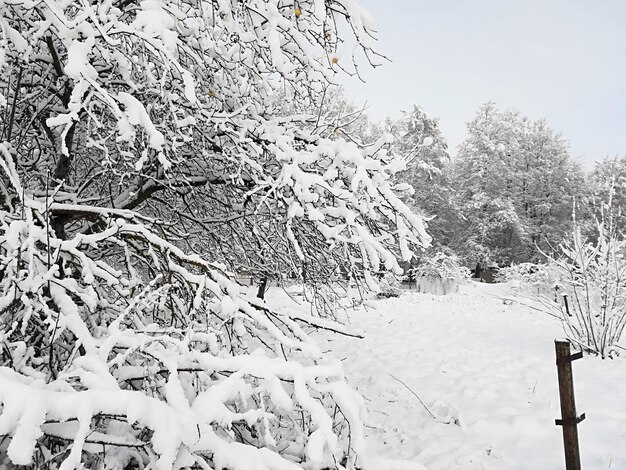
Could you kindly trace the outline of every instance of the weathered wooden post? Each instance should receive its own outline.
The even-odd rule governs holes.
[[[581,470],[577,426],[577,424],[586,418],[584,414],[577,416],[576,411],[571,361],[582,358],[582,352],[571,355],[570,344],[567,340],[556,340],[555,343],[561,412],[562,419],[555,419],[556,425],[562,426],[566,467],[566,470]]]

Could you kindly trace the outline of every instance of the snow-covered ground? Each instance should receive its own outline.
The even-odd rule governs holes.
[[[506,292],[506,286],[473,283],[462,287],[459,293],[445,297],[406,292],[400,298],[369,301],[369,308],[351,314],[351,326],[365,334],[365,340],[317,333],[322,347],[343,361],[347,377],[364,397],[369,411],[367,433],[369,447],[380,459],[379,470],[419,469],[421,464],[429,470],[458,469],[512,469],[555,470],[564,468],[561,431],[553,422],[560,417],[553,339],[562,336],[559,325],[551,318],[517,304],[507,305],[500,299]],[[587,418],[578,428],[583,469],[626,469],[626,361],[586,357],[573,363],[578,412],[586,412]],[[268,302],[278,308],[286,308],[291,301],[278,290],[272,290]],[[388,459],[403,460],[394,464]]]

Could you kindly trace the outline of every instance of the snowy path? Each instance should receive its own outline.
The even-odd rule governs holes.
[[[343,361],[347,376],[364,396],[369,410],[368,439],[372,450],[387,458],[411,460],[422,464],[430,470],[457,469],[563,469],[561,430],[553,424],[559,413],[553,339],[562,335],[559,326],[549,318],[515,305],[505,305],[495,295],[501,287],[471,284],[458,294],[442,297],[419,294],[405,294],[400,298],[372,302],[372,309],[353,314],[352,322],[366,333],[366,339],[360,340],[341,337],[327,338],[324,349],[330,349]],[[588,419],[580,425],[581,452],[584,469],[626,469],[626,360],[604,361],[586,357],[574,365],[578,409],[587,413]],[[391,376],[403,381],[425,404],[437,419],[433,419],[411,392]]]

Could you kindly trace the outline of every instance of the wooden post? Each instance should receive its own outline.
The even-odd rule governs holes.
[[[555,343],[561,412],[562,419],[556,419],[556,425],[562,425],[565,457],[566,470],[581,470],[577,426],[577,424],[585,418],[584,412],[579,418],[576,413],[572,368],[571,362],[582,357],[582,352],[572,355],[570,351],[570,342],[562,340],[556,340]]]

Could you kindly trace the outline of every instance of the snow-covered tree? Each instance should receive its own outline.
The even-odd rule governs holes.
[[[416,212],[421,214],[429,219],[429,232],[433,239],[431,247],[423,251],[413,259],[407,272],[411,278],[432,271],[435,266],[439,266],[439,275],[446,276],[451,273],[447,268],[447,264],[456,262],[456,255],[450,248],[451,237],[459,223],[454,190],[450,183],[449,177],[450,157],[446,140],[441,131],[438,120],[432,117],[415,104],[397,119],[388,118],[384,121],[372,126],[371,135],[379,135],[383,133],[389,133],[394,136],[393,151],[403,156],[407,163],[407,169],[396,176],[398,181],[412,186],[412,195],[406,198],[407,203]]]
[[[543,120],[533,121],[513,111],[499,111],[492,102],[481,108],[472,122],[468,123],[468,136],[461,146],[453,167],[453,184],[457,190],[461,212],[466,221],[465,228],[458,238],[460,244],[472,247],[463,254],[468,261],[487,261],[503,263],[529,261],[541,256],[539,250],[549,251],[561,241],[571,225],[573,204],[577,195],[583,194],[584,178],[579,166],[569,158],[566,142],[551,130]]]
[[[370,45],[370,18],[351,0],[302,1],[156,0],[112,2],[0,0],[0,225],[0,457],[10,464],[52,468],[98,468],[331,469],[363,467],[365,457],[359,400],[346,384],[340,364],[324,358],[304,330],[310,327],[342,329],[320,318],[271,311],[259,301],[246,300],[227,267],[254,266],[259,270],[328,273],[346,265],[357,280],[371,281],[371,272],[384,268],[399,273],[397,255],[409,260],[412,250],[429,242],[422,222],[396,195],[393,177],[405,164],[388,152],[386,136],[370,147],[318,133],[317,115],[281,115],[272,99],[278,89],[290,88],[295,98],[312,106],[341,69],[350,68],[336,56],[341,31],[352,31],[352,40],[370,62],[377,59]]]
[[[617,236],[624,236],[623,232],[626,225],[626,157],[606,157],[602,161],[596,162],[589,178],[589,184],[596,218],[609,211],[615,227],[619,228],[617,232]]]
[[[394,120],[388,120],[385,124],[385,130],[395,136],[394,151],[402,155],[407,161],[407,169],[398,175],[398,180],[411,184],[414,192],[410,200],[418,210],[429,216],[436,216],[446,204],[449,193],[446,181],[445,169],[450,160],[447,143],[440,130],[438,120],[429,116],[421,107],[414,105],[410,110],[404,112],[400,119]],[[431,234],[433,229],[431,225]]]

